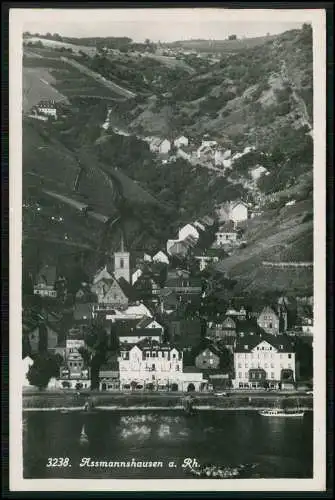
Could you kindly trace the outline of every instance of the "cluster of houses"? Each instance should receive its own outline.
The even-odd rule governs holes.
[[[130,254],[122,248],[113,254],[113,266],[108,265],[98,270],[89,282],[81,282],[71,296],[71,312],[64,323],[56,313],[50,313],[50,307],[39,315],[44,319],[35,322],[23,321],[23,335],[27,348],[25,352],[31,357],[43,351],[61,355],[63,361],[58,377],[50,381],[49,388],[89,389],[91,385],[91,371],[90,364],[94,351],[87,339],[96,328],[103,331],[107,340],[106,362],[99,368],[99,390],[126,390],[208,391],[221,384],[238,389],[256,389],[267,385],[273,389],[293,387],[300,369],[295,357],[294,337],[299,331],[293,329],[288,300],[283,296],[275,304],[265,305],[258,310],[248,308],[245,304],[238,307],[231,306],[221,315],[203,318],[197,313],[187,318],[183,313],[185,306],[193,305],[195,311],[199,311],[204,297],[202,279],[188,270],[171,265],[169,253],[160,251],[153,256],[144,253],[136,270],[132,270]],[[54,266],[43,266],[35,281],[34,292],[45,300],[64,303],[64,309],[70,310],[66,301],[68,284],[66,279],[58,274]],[[305,304],[301,318],[299,335],[313,339],[313,329],[311,307]],[[195,238],[194,226],[181,228],[179,237],[186,237],[192,233]],[[27,357],[24,362],[25,368],[30,362]],[[231,362],[228,368],[226,361],[228,356]]]
[[[161,156],[165,163],[169,160],[174,160],[179,157],[189,161],[192,165],[201,164],[208,167],[215,167],[223,172],[232,170],[235,161],[257,149],[253,146],[247,146],[240,152],[233,153],[231,149],[223,146],[219,141],[210,139],[207,134],[200,140],[190,139],[183,134],[174,140],[153,136],[142,137],[142,139],[149,144],[150,151]],[[268,174],[267,168],[257,164],[250,172],[251,177],[255,183],[263,174]]]

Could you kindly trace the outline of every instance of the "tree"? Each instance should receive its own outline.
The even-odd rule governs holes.
[[[220,370],[225,373],[231,373],[233,370],[234,363],[233,362],[233,354],[226,347],[222,347],[221,349],[220,358]]]
[[[84,361],[85,366],[89,366],[90,364],[91,358],[91,354],[89,350],[84,347],[81,347],[77,349],[79,353],[82,357]]]
[[[44,388],[46,388],[51,378],[59,376],[60,359],[54,355],[50,354],[45,354],[36,357],[32,366],[30,366],[27,374],[27,378],[30,384],[37,387],[41,390]]]

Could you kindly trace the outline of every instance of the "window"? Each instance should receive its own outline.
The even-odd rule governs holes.
[[[271,368],[274,368],[274,363],[271,363]]]
[[[238,363],[238,368],[242,368],[242,364],[240,363]]]
[[[272,329],[273,328],[272,323],[271,321],[269,324],[269,328]]]
[[[120,260],[120,268],[123,269],[124,267],[124,260],[122,257]]]
[[[290,354],[288,354],[288,358],[291,359],[292,355]]]
[[[238,378],[242,379],[240,378],[242,378],[242,374],[240,371],[238,374]]]
[[[275,376],[274,372],[271,372],[271,378],[274,379],[275,377]]]
[[[152,369],[155,370],[155,364],[153,362],[152,367]]]
[[[174,359],[176,358],[176,354],[174,353],[172,356],[173,360]]]
[[[211,365],[215,362],[214,361],[213,359],[210,359],[209,362]]]
[[[248,363],[245,363],[245,368],[248,368]]]
[[[266,362],[264,366],[266,367],[264,368],[268,368],[268,364]]]

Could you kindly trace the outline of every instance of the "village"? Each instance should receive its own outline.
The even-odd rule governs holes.
[[[225,309],[215,304],[220,303],[220,294],[209,279],[214,266],[246,243],[243,238],[243,225],[252,215],[250,207],[241,200],[224,204],[216,209],[215,214],[186,224],[153,255],[143,252],[129,253],[126,248],[121,234],[119,251],[113,253],[110,260],[85,281],[75,284],[59,273],[56,266],[44,265],[34,280],[31,300],[36,300],[39,313],[35,319],[23,309],[23,348],[22,383],[24,388],[33,386],[50,390],[97,390],[107,392],[166,392],[208,394],[212,393],[225,394],[229,391],[286,391],[309,390],[313,373],[301,367],[307,363],[301,345],[311,352],[313,345],[313,303],[309,296],[296,301],[284,296],[252,306],[241,296],[231,301]],[[56,363],[44,362],[51,357]],[[52,363],[56,365],[54,371],[49,370]]]

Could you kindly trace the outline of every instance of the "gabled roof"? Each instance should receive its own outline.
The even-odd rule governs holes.
[[[242,204],[243,205],[247,208],[248,208],[248,204],[245,202],[241,200],[237,200],[231,204],[231,208],[232,210],[237,207],[237,206]]]
[[[154,321],[157,321],[153,318],[144,317],[140,320],[139,320],[136,326],[136,328],[145,328],[149,325]]]
[[[276,335],[266,334],[265,332],[260,335],[248,335],[238,338],[236,345],[235,352],[250,352],[262,342],[264,341],[268,343],[274,347],[280,352],[286,352],[291,353],[295,351],[294,346],[292,340],[288,336],[284,335]]]
[[[117,281],[121,289],[125,295],[129,300],[136,300],[138,299],[138,295],[136,291],[132,285],[126,280],[122,277]]]
[[[107,270],[107,266],[105,266],[105,267],[99,270],[98,270],[93,279],[93,284],[95,284],[99,282],[100,280],[104,278],[110,280],[114,280],[114,278],[112,274]]]

